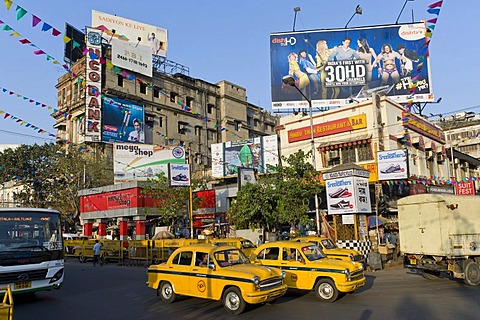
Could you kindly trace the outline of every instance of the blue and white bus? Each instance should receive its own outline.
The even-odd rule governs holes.
[[[10,286],[13,293],[25,293],[46,290],[59,289],[63,283],[64,275],[64,257],[61,220],[59,211],[50,209],[28,208],[0,208],[0,287]]]

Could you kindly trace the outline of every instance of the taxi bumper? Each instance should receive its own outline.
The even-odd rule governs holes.
[[[286,293],[287,289],[287,288],[286,284],[281,284],[283,285],[270,290],[262,291],[257,291],[253,292],[245,293],[244,297],[243,297],[245,301],[246,302],[250,304],[256,304],[268,302],[272,301],[282,296]]]
[[[336,284],[336,288],[337,286],[338,291],[343,292],[351,292],[356,290],[360,288],[365,285],[366,281],[366,279],[364,276],[363,278],[355,281],[346,282],[338,284],[337,282]]]

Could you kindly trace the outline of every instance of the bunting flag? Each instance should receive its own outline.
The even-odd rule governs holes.
[[[3,119],[5,119],[9,118],[20,124],[22,126],[28,127],[31,128],[39,133],[44,133],[48,134],[48,136],[52,137],[56,137],[56,135],[49,132],[34,125],[15,116],[2,110],[0,110],[0,115],[4,114]]]
[[[41,31],[46,32],[50,30],[52,30],[51,34],[55,37],[59,36],[61,33],[59,30],[53,27],[49,24],[45,22],[44,21],[42,26]],[[16,18],[17,21],[21,20],[28,12],[26,9],[17,4],[15,9],[17,13]],[[32,18],[32,27],[35,28],[41,21],[42,23],[42,19],[37,16],[33,14],[31,14]],[[4,0],[7,11],[9,11],[11,6],[12,6],[13,2],[12,0]]]
[[[33,47],[37,49],[32,52],[36,55],[46,55],[47,57],[46,61],[50,61],[54,64],[57,65],[61,65],[65,71],[70,72],[70,70],[67,64],[62,64],[57,60],[55,59],[30,41],[30,40],[23,38],[18,41],[22,44],[28,44]],[[22,35],[6,24],[2,21],[0,19],[0,25],[4,24],[3,25],[2,30],[5,31],[12,31],[9,36],[18,37],[22,37]]]

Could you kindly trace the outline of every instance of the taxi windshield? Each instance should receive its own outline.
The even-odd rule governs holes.
[[[254,244],[249,240],[244,240],[240,243],[242,243],[242,248],[246,249],[251,248],[255,248]]]
[[[318,246],[304,246],[306,247],[302,247],[302,251],[309,261],[313,261],[321,259],[326,257],[326,256]]]
[[[217,262],[220,267],[226,267],[238,264],[244,264],[249,263],[249,261],[243,253],[238,249],[230,249],[232,250],[228,250],[218,251],[213,254],[214,258]]]

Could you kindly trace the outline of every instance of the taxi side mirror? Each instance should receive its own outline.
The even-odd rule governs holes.
[[[208,268],[212,270],[215,270],[216,269],[215,264],[208,264]]]

